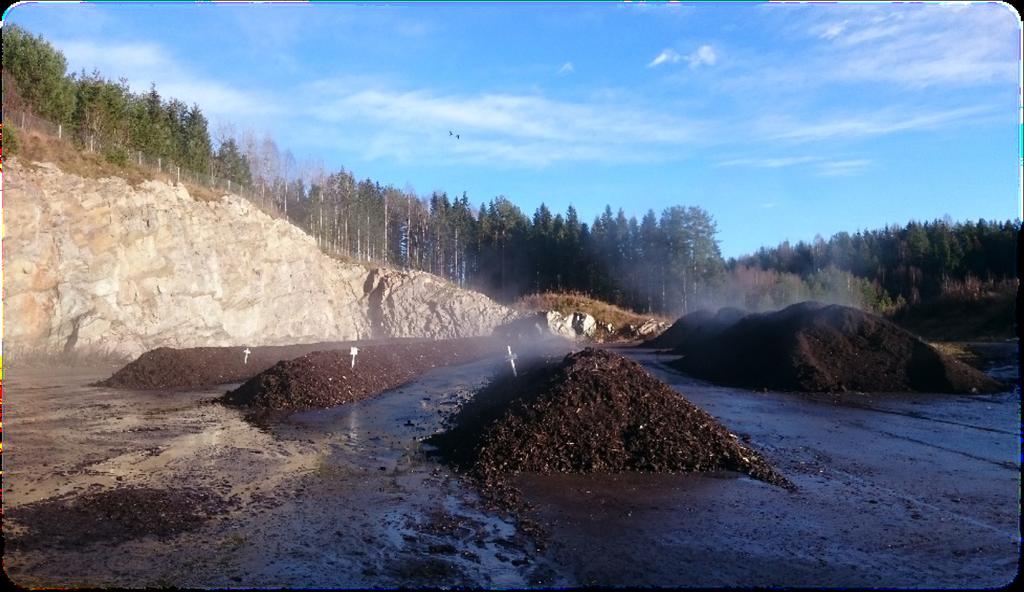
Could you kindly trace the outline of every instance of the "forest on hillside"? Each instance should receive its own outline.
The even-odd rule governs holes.
[[[701,207],[681,205],[647,213],[639,220],[609,206],[588,225],[571,205],[563,215],[542,204],[530,217],[503,195],[475,205],[465,193],[453,198],[443,191],[424,196],[370,179],[360,180],[345,167],[329,173],[318,160],[297,161],[289,150],[281,150],[269,135],[225,128],[212,135],[200,106],[161,96],[154,84],[146,93],[132,93],[127,80],[110,81],[97,72],[67,73],[67,59],[46,40],[6,23],[3,30],[3,113],[25,112],[63,125],[70,140],[83,147],[91,138],[102,138],[103,156],[113,165],[128,166],[137,151],[206,175],[216,175],[243,187],[260,187],[284,216],[316,238],[323,251],[343,258],[427,271],[508,302],[530,292],[575,291],[643,312],[677,315],[705,306],[736,305],[759,311],[814,297],[886,312],[971,287],[979,293],[1014,281],[1017,221],[954,222],[942,220],[849,233],[792,244],[786,242],[737,259],[724,260],[718,246],[716,221]],[[18,131],[4,118],[5,155]]]

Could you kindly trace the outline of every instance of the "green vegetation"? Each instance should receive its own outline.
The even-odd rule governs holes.
[[[911,222],[906,225],[859,232],[852,235],[842,231],[826,241],[820,237],[810,244],[803,242],[792,245],[785,242],[774,248],[763,248],[754,254],[729,263],[731,267],[745,266],[794,274],[806,279],[819,270],[832,266],[874,283],[893,299],[915,304],[953,292],[956,282],[965,282],[976,287],[970,290],[976,293],[988,286],[1015,278],[1016,270],[1015,249],[1020,221],[989,221],[983,220],[954,223],[948,221],[937,220],[930,222]]]
[[[5,122],[2,126],[2,138],[0,138],[0,146],[2,146],[2,156],[5,158],[13,154],[17,154],[20,148],[19,136],[15,127]]]

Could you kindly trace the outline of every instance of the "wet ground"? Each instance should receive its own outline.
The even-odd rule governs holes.
[[[110,368],[68,371],[49,369],[8,370],[5,377],[4,490],[5,571],[24,586],[334,587],[475,586],[496,588],[600,585],[711,586],[795,585],[929,587],[987,587],[1008,584],[1016,573],[1019,554],[1020,392],[991,395],[844,395],[843,399],[714,387],[671,370],[663,364],[673,359],[650,350],[618,350],[641,362],[758,449],[800,488],[794,493],[729,473],[707,475],[523,476],[518,483],[550,535],[543,553],[516,531],[514,520],[485,511],[471,486],[424,457],[418,441],[441,428],[441,419],[496,372],[509,372],[507,362],[490,360],[431,371],[414,382],[368,401],[331,409],[247,420],[244,412],[209,402],[228,387],[196,392],[126,391],[84,386],[110,374]],[[148,534],[130,531],[119,541],[93,539],[88,532],[67,533],[59,545],[33,538],[32,510],[57,498],[71,501],[118,489],[185,490],[214,502],[186,530]],[[1000,363],[991,373],[1013,373],[1016,366]]]

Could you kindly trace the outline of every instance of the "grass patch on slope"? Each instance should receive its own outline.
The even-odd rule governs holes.
[[[662,322],[669,322],[666,318],[656,315],[645,315],[595,299],[578,292],[548,292],[527,295],[519,299],[514,306],[517,310],[529,312],[546,311],[552,310],[565,314],[580,312],[590,314],[598,323],[598,339],[633,338],[633,333],[628,330],[629,324],[638,327],[652,319]],[[609,323],[614,328],[608,332]]]

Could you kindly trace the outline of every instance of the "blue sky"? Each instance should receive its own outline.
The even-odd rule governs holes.
[[[770,245],[918,219],[1003,219],[1020,217],[1020,16],[1006,5],[990,3],[908,4],[619,3],[551,4],[37,4],[23,3],[8,10],[4,18],[48,39],[66,55],[71,71],[99,69],[108,78],[126,77],[136,91],[155,83],[162,95],[198,103],[211,121],[211,130],[269,134],[300,163],[319,161],[329,173],[340,168],[425,195],[435,190],[468,194],[475,205],[504,194],[530,214],[542,201],[561,213],[572,203],[588,222],[608,204],[637,216],[678,204],[701,206],[716,218],[723,255],[734,256]]]

